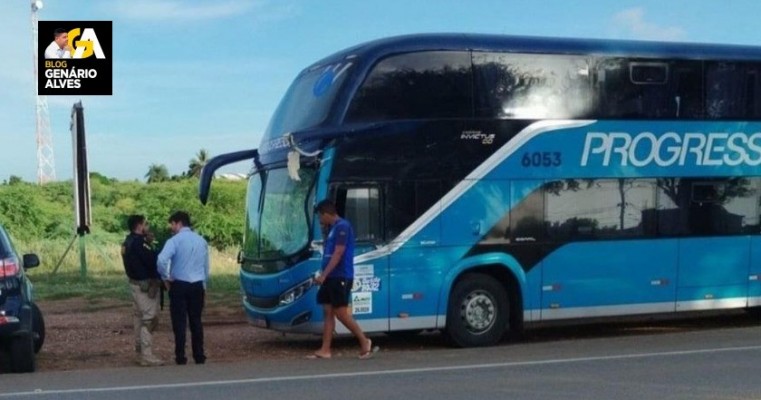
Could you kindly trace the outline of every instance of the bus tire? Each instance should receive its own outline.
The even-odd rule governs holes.
[[[485,274],[475,273],[466,275],[455,284],[449,298],[445,333],[453,345],[460,347],[472,347],[493,345],[499,342],[506,330],[510,313],[508,296],[504,286],[494,278]]]

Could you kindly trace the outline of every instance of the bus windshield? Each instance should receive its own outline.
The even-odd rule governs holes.
[[[294,181],[289,176],[286,168],[258,172],[250,178],[248,191],[245,239],[243,251],[245,258],[256,260],[277,260],[297,253],[307,245],[309,238],[309,230],[311,211],[307,206],[316,173],[314,169],[301,168],[299,172],[300,181]]]
[[[351,62],[344,61],[311,69],[301,73],[291,85],[278,106],[267,128],[263,140],[267,141],[281,136],[285,133],[304,129],[316,126],[324,121],[342,84],[345,80],[351,66]]]

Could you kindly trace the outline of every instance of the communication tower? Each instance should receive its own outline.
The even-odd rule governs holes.
[[[36,107],[36,134],[37,156],[37,176],[38,184],[44,184],[56,180],[55,170],[54,155],[47,97],[38,95],[37,83],[38,81],[38,12],[43,6],[42,0],[31,0],[31,14],[33,45],[34,78]]]

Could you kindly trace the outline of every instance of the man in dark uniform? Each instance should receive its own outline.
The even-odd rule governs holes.
[[[134,303],[134,321],[135,349],[138,354],[138,363],[143,366],[152,366],[163,365],[162,361],[155,356],[152,351],[152,333],[158,325],[159,295],[161,283],[156,264],[157,256],[147,239],[148,229],[148,223],[144,215],[131,215],[128,219],[129,232],[122,246],[122,257],[126,274],[129,280]]]

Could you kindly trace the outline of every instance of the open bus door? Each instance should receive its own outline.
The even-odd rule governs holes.
[[[339,216],[348,220],[354,229],[355,243],[354,283],[351,300],[351,311],[354,317],[366,332],[389,331],[389,264],[388,256],[382,254],[377,257],[369,256],[383,246],[383,227],[382,186],[373,182],[333,183],[331,190]],[[342,333],[343,326],[337,326],[338,331]],[[357,261],[359,256],[359,260],[368,259],[368,261]]]

